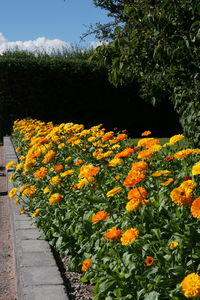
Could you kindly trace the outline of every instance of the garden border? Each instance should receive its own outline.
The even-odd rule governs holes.
[[[19,207],[10,201],[9,209],[10,209],[11,228],[13,236],[14,251],[15,257],[15,267],[17,291],[17,300],[36,300],[40,299],[45,300],[69,300],[63,280],[50,247],[48,243],[41,234],[35,225],[31,224],[31,220],[29,216],[19,214]],[[3,144],[5,156],[5,161],[6,165],[10,161],[19,162],[16,155],[10,136],[3,137]],[[13,184],[9,180],[10,175],[12,175],[14,171],[13,169],[7,169],[6,175],[7,177],[7,184],[8,192],[13,188]]]

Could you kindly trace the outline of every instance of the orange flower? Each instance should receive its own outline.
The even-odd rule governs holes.
[[[131,169],[132,170],[143,171],[148,168],[148,163],[144,161],[140,161],[133,163]]]
[[[89,259],[85,259],[82,264],[82,271],[87,272],[89,268],[92,264],[91,260]]]
[[[173,156],[167,156],[166,158],[165,156],[165,161],[167,162],[171,162],[169,161],[173,160]]]
[[[56,156],[56,152],[52,150],[49,151],[49,153],[48,151],[44,157],[43,163],[44,161],[44,163],[48,163]]]
[[[131,187],[142,181],[145,177],[145,172],[141,172],[136,170],[131,170],[128,175],[125,179],[123,183],[123,185],[127,187]]]
[[[192,202],[191,210],[191,213],[193,217],[200,219],[200,197],[196,199]]]
[[[145,159],[149,158],[153,156],[153,153],[148,150],[143,150],[139,152],[137,158],[140,159]]]
[[[83,165],[80,169],[79,179],[80,178],[85,178],[92,177],[97,174],[100,170],[100,168],[98,167],[96,167],[90,164],[86,165]]]
[[[108,232],[104,233],[104,238],[108,239],[109,240],[116,240],[122,235],[122,231],[121,230],[116,228],[117,227],[112,227]]]
[[[153,265],[154,261],[154,258],[150,256],[146,258],[145,261],[146,266],[150,266]]]
[[[75,161],[75,165],[78,166],[84,162],[80,159],[79,159]]]
[[[20,209],[20,214],[24,214],[25,213],[25,209],[23,205]]]
[[[126,207],[126,211],[131,212],[138,209],[141,205],[141,201],[139,200],[131,200],[127,202]]]
[[[176,205],[181,206],[190,206],[192,203],[194,199],[194,195],[192,189],[190,188],[186,188],[179,186],[171,191],[170,196],[172,200]]]
[[[50,206],[52,204],[54,204],[58,202],[62,201],[62,198],[60,194],[58,193],[56,193],[52,195],[49,199]]]
[[[108,140],[113,139],[113,135],[114,133],[115,132],[111,131],[106,133],[102,136],[102,142],[104,142]]]
[[[139,233],[139,232],[136,228],[132,228],[127,230],[122,234],[122,236],[120,240],[122,245],[126,245],[131,243],[138,237]]]
[[[117,154],[116,153],[115,158],[122,158],[130,156],[131,154],[135,152],[135,150],[131,148],[127,148],[125,149]]]
[[[166,186],[167,186],[173,182],[175,180],[172,178],[169,178],[165,179],[162,183],[161,181],[161,185]]]
[[[95,215],[92,216],[92,223],[96,223],[102,220],[104,220],[108,217],[109,217],[110,214],[106,212],[102,211],[98,211]]]
[[[64,166],[62,164],[58,164],[54,166],[54,170],[57,172],[61,172],[63,170]]]
[[[44,177],[47,175],[48,169],[46,167],[42,167],[34,173],[34,177],[39,179]]]
[[[200,297],[200,276],[196,273],[192,273],[190,274],[189,274],[182,280],[181,285],[181,290],[185,297],[190,298],[195,298]]]
[[[157,139],[152,139],[150,140],[145,144],[146,148],[149,148],[156,145],[160,144],[160,141]]]
[[[149,136],[151,133],[151,131],[145,131],[140,135],[143,136]]]
[[[128,200],[132,200],[132,199],[141,201],[142,200],[147,198],[148,194],[148,193],[145,188],[141,187],[137,187],[133,189],[131,189],[128,193]]]

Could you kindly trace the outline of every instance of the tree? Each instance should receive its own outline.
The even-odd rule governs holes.
[[[128,1],[94,0],[95,5],[108,9],[110,15],[114,16],[118,23],[111,26],[113,40],[109,44],[98,47],[95,51],[93,58],[108,68],[109,78],[114,85],[123,85],[131,82],[136,79],[140,82],[141,88],[141,94],[145,100],[151,101],[154,105],[163,98],[168,97],[173,102],[175,110],[179,113],[181,123],[183,127],[185,135],[191,138],[193,145],[200,146],[200,96],[199,91],[200,85],[199,74],[200,62],[199,58],[200,50],[200,5],[199,0],[140,0]]]

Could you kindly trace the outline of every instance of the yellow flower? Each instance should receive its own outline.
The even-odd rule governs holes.
[[[15,196],[18,190],[17,188],[13,188],[9,193],[9,197],[11,198]]]
[[[32,185],[32,186],[25,188],[22,193],[22,196],[27,196],[31,197],[32,196],[36,193],[37,189],[36,186]]]
[[[74,170],[70,169],[72,170],[68,170],[60,174],[61,177],[65,177],[74,173]]]
[[[106,196],[109,197],[113,196],[117,193],[121,191],[123,189],[121,187],[118,187],[114,188],[107,192]]]
[[[52,195],[49,199],[49,201],[50,205],[54,204],[58,202],[62,201],[62,196],[58,193],[56,193]]]
[[[172,173],[168,170],[160,170],[162,171],[157,171],[152,174],[151,176],[156,177],[158,177],[162,175],[166,175],[170,173]]]
[[[135,200],[131,200],[127,202],[126,207],[126,211],[131,212],[138,209],[141,205],[141,201],[137,199],[133,199]]]
[[[11,168],[17,164],[15,161],[11,161],[6,164],[6,169],[10,169]]]
[[[47,194],[51,192],[51,189],[49,187],[45,187],[43,191],[44,194]]]
[[[172,250],[176,249],[179,245],[179,243],[175,241],[172,241],[169,246],[170,249]]]
[[[139,231],[135,228],[131,228],[127,230],[122,234],[122,236],[120,240],[122,245],[126,245],[131,243],[135,241],[139,234]]]
[[[171,145],[172,145],[177,142],[183,140],[185,138],[184,135],[178,134],[179,135],[175,135],[170,138],[169,143]]]
[[[25,213],[25,209],[23,205],[20,209],[20,214],[24,214]]]
[[[122,164],[123,162],[123,160],[119,158],[115,158],[111,160],[110,160],[108,164],[108,166],[114,167],[119,164]]]
[[[58,145],[58,149],[62,149],[65,145],[66,144],[62,143]]]
[[[172,190],[170,194],[170,196],[172,200],[176,205],[181,206],[190,206],[192,203],[194,199],[194,195],[192,189],[190,188],[186,188],[186,189],[180,186],[179,187]]]
[[[200,162],[197,162],[192,168],[192,175],[199,175],[200,173]]]
[[[18,163],[15,170],[17,171],[22,168],[23,168],[24,164],[23,163],[19,163],[19,165]]]
[[[185,277],[181,283],[181,290],[183,293],[185,297],[189,298],[193,298],[200,297],[200,277],[199,275],[195,273],[191,273]]]
[[[13,202],[16,206],[19,202],[19,198],[17,198],[13,200]]]
[[[33,218],[39,213],[40,209],[39,208],[37,209],[33,212],[32,217]]]
[[[50,184],[53,185],[59,185],[61,181],[61,178],[58,176],[53,176],[50,180]]]
[[[13,174],[9,177],[9,181],[12,182],[13,180],[14,174]]]

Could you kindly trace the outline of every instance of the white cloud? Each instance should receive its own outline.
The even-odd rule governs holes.
[[[109,43],[107,42],[102,42],[96,41],[92,41],[90,42],[89,43],[89,47],[91,48],[95,48],[102,45],[107,44]]]
[[[34,40],[22,41],[13,41],[11,42],[6,39],[2,33],[0,33],[0,54],[8,50],[14,51],[12,50],[24,50],[32,52],[45,52],[50,54],[50,53],[58,51],[62,52],[62,51],[70,48],[71,44],[66,42],[59,39],[53,39],[51,40],[44,37],[40,37]]]

